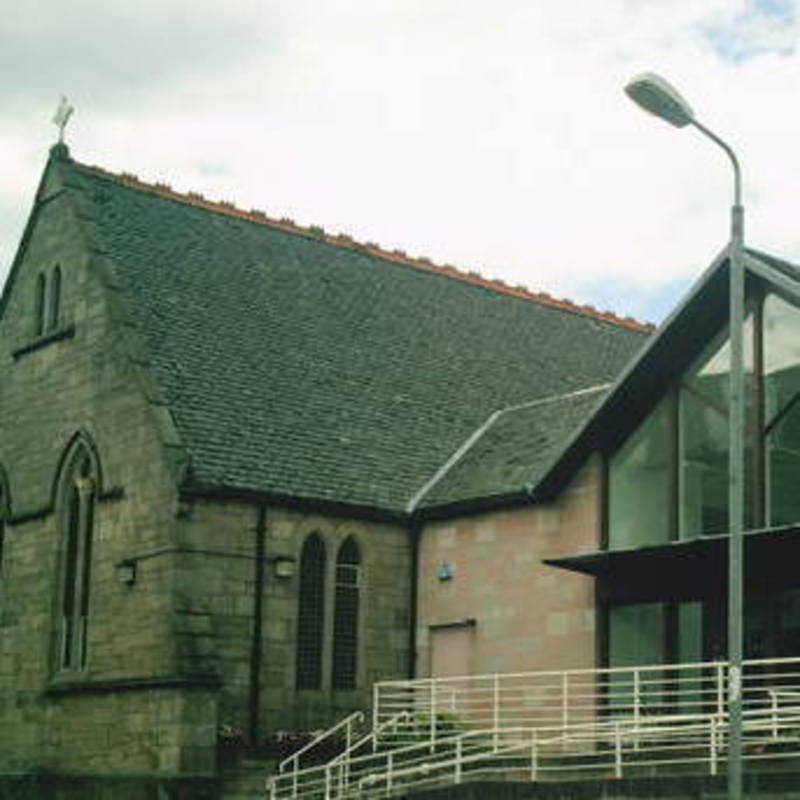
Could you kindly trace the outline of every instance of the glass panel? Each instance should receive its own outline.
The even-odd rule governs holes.
[[[754,659],[769,657],[770,653],[770,641],[773,627],[770,622],[772,605],[770,595],[762,593],[758,594],[751,592],[747,598],[744,617],[744,657]]]
[[[333,636],[332,687],[336,690],[352,690],[356,688],[357,678],[359,600],[359,573],[360,555],[358,547],[353,539],[348,538],[343,544],[337,557]]]
[[[678,614],[679,635],[678,640],[678,662],[683,663],[691,663],[703,661],[703,606],[702,601],[680,602]]]
[[[609,667],[651,666],[664,663],[664,603],[647,603],[612,607],[609,610]],[[624,715],[633,714],[634,690],[634,677],[632,672],[612,673],[609,677],[609,709]],[[651,673],[646,676],[646,685],[640,687],[640,699],[643,705],[660,702],[662,686],[659,678],[653,683],[654,677]]]
[[[778,644],[778,651],[775,655],[781,657],[795,657],[800,655],[800,589],[793,589],[782,593],[780,607],[780,621],[781,627],[780,640]],[[796,669],[796,665],[792,665],[792,669]]]
[[[707,403],[698,396],[687,391],[682,391],[680,401],[680,478],[681,492],[680,515],[680,534],[683,539],[704,535],[725,533],[728,528],[728,415]]]
[[[324,622],[324,591],[326,560],[325,548],[321,539],[314,533],[306,539],[301,552],[299,579],[299,594],[296,651],[296,689],[320,689],[322,674],[322,642]]]
[[[610,607],[609,612],[609,667],[615,667],[653,665],[664,663],[664,605],[660,603],[643,603],[638,604]]]
[[[684,664],[695,664],[703,661],[703,603],[699,601],[689,601],[678,604],[678,621],[677,662]],[[710,688],[708,677],[702,668],[682,668],[677,674],[679,681],[677,688],[677,701],[681,707],[681,713],[701,713]]]
[[[659,544],[669,540],[669,436],[669,417],[670,403],[666,400],[660,403],[641,425],[612,457],[609,464],[609,544],[612,549],[632,547],[644,544]]]
[[[798,479],[800,475],[800,402],[796,402],[780,419],[766,439],[767,490],[767,519],[770,525],[776,526],[793,523],[800,521],[800,491],[798,491]]]
[[[800,494],[795,486],[800,470],[800,310],[775,295],[769,295],[764,304],[764,394],[766,428],[767,520],[772,526],[800,522]]]
[[[679,522],[680,538],[689,539],[701,535],[724,534],[728,529],[729,398],[730,346],[727,334],[723,333],[713,341],[686,375],[681,383],[679,409],[680,449],[680,497]],[[745,321],[745,350],[746,394],[749,419],[748,431],[752,428],[754,401],[753,348],[753,318],[750,314]],[[748,465],[752,463],[752,436],[747,437]],[[752,467],[747,472],[752,476]],[[747,477],[748,485],[753,481]]]

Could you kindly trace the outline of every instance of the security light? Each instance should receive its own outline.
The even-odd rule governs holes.
[[[638,105],[649,112],[680,128],[694,121],[694,114],[691,108],[675,88],[664,79],[654,73],[648,72],[636,77],[625,86],[625,92]]]
[[[282,556],[274,556],[268,559],[272,564],[274,576],[280,579],[288,579],[293,577],[295,573],[295,565],[296,559],[291,556]]]
[[[119,562],[115,566],[117,581],[122,585],[130,587],[136,582],[136,562],[132,560],[124,560]]]

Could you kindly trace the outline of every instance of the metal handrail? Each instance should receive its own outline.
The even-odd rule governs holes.
[[[349,741],[351,726],[355,721],[364,722],[364,713],[360,711],[356,711],[331,728],[319,735],[300,749],[279,763],[278,768],[278,773],[283,773],[285,767],[294,760],[295,764],[295,773],[299,764],[299,759],[301,755],[307,752],[317,745],[342,728],[347,727],[348,742],[347,747],[350,745]]]
[[[349,754],[356,751],[372,740],[373,752],[375,752],[379,735],[389,728],[395,726],[405,719],[410,718],[410,712],[406,710],[385,721],[376,728],[356,742],[351,745],[341,753],[332,759],[330,763],[335,763],[346,760]]]
[[[349,766],[372,761],[384,761],[389,769],[369,771],[367,775],[356,773],[358,787],[365,790],[383,780],[392,781],[413,774],[444,770],[452,766],[460,781],[464,773],[463,766],[527,748],[531,754],[530,772],[532,776],[542,769],[556,770],[560,767],[544,767],[536,761],[536,753],[544,748],[569,744],[609,743],[613,745],[614,771],[621,778],[625,761],[624,750],[626,742],[636,744],[651,737],[657,744],[656,751],[698,749],[708,752],[708,756],[642,761],[645,750],[639,751],[638,761],[627,761],[628,765],[651,764],[708,763],[710,774],[717,774],[718,752],[723,746],[728,720],[726,715],[710,714],[665,715],[649,719],[646,725],[632,724],[632,720],[609,720],[572,726],[572,730],[564,731],[561,726],[501,728],[489,728],[465,732],[438,740],[439,746],[456,750],[457,757],[432,760],[427,742],[394,749],[387,755],[371,755],[352,760]],[[293,791],[292,797],[311,796],[321,791],[327,800],[346,796],[352,783],[348,774],[336,789],[332,777],[332,767],[344,768],[331,762],[327,765],[304,770],[297,774],[303,777],[317,775],[301,792]],[[766,706],[744,713],[746,732],[770,731],[773,724],[771,706]],[[800,708],[793,706],[782,713],[785,723],[797,724],[800,720]],[[464,744],[472,739],[484,740],[487,744],[476,752],[464,754]],[[400,768],[395,767],[401,756],[417,753],[418,757]],[[499,736],[513,737],[512,743],[497,744]],[[593,768],[573,764],[570,768],[575,770]],[[273,783],[272,796],[277,797],[276,787]]]
[[[392,680],[376,682],[375,687],[379,689],[384,687],[411,688],[418,686],[426,686],[431,683],[449,683],[455,681],[491,680],[498,676],[504,679],[511,679],[531,677],[545,677],[552,676],[560,678],[565,675],[587,675],[632,673],[646,671],[661,672],[678,671],[695,668],[708,668],[720,666],[726,667],[728,662],[721,660],[708,661],[654,664],[619,667],[592,667],[561,670],[539,670],[505,673],[488,673],[477,675],[459,675],[455,676]],[[749,667],[788,664],[794,663],[800,666],[800,657],[782,657],[780,658],[754,659],[745,660],[744,664]]]
[[[531,753],[530,776],[533,781],[540,767],[536,762],[537,750],[548,745],[563,745],[565,740],[562,734],[550,739],[542,738],[543,728],[496,729],[495,727],[461,734],[446,741],[457,745],[455,757],[432,762],[428,760],[385,773],[371,773],[359,779],[358,785],[362,792],[385,780],[386,788],[382,790],[390,795],[396,780],[416,775],[425,776],[419,783],[431,782],[430,774],[435,771],[441,773],[451,769],[453,773],[453,783],[462,783],[465,765],[484,761],[488,758],[497,759],[507,754],[527,749]],[[661,727],[647,726],[643,727],[633,726],[624,731],[620,722],[606,722],[601,731],[596,731],[594,737],[584,734],[574,740],[584,744],[588,742],[602,743],[611,740],[615,750],[607,755],[614,758],[615,777],[622,777],[624,762],[624,742],[653,734],[658,736],[658,751],[670,748],[662,738],[670,732]],[[710,774],[717,774],[718,758],[716,754],[720,737],[727,728],[727,713],[724,727],[716,714],[700,715],[681,715],[681,721],[691,723],[675,726],[675,732],[684,737],[687,733],[706,734],[710,743],[697,746],[710,749],[708,758],[683,758],[679,760],[650,760],[650,764],[690,763],[708,761]],[[463,741],[475,737],[483,737],[494,741],[497,734],[528,736],[529,741],[518,741],[498,747],[488,745],[484,750],[463,756]],[[769,709],[744,712],[746,732],[768,727]],[[800,721],[800,709],[794,709],[795,713],[788,719],[793,722]],[[407,791],[414,783],[405,781],[400,788]],[[427,746],[424,742],[415,748],[425,752]],[[679,741],[677,748],[685,749],[685,742]],[[798,752],[800,757],[800,737],[798,737]],[[763,719],[766,723],[760,726],[756,724]],[[670,717],[664,716],[662,721],[666,722]],[[554,725],[553,731],[560,730]]]
[[[452,758],[456,749],[462,757],[475,756],[468,772],[474,768],[478,750],[488,759],[494,751],[513,749],[508,741],[526,731],[535,731],[520,748],[530,747],[533,774],[552,776],[567,768],[551,758],[558,751],[580,770],[593,769],[592,764],[612,754],[614,775],[633,764],[703,763],[713,775],[726,755],[729,738],[726,662],[693,662],[639,667],[535,672],[396,681],[376,685],[376,729],[323,766],[311,767],[274,777],[270,794],[276,800],[318,797],[333,800],[351,796],[366,775],[409,769],[425,762],[430,770]],[[800,658],[747,660],[743,689],[748,758],[778,758],[800,753]],[[378,738],[374,732],[394,727],[393,743],[403,745],[353,757],[358,748]],[[487,762],[486,771],[510,769],[513,761]],[[460,730],[439,722],[451,718]],[[479,740],[491,731],[491,742]]]

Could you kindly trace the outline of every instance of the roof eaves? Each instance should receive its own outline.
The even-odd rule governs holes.
[[[557,299],[544,292],[534,292],[521,285],[511,287],[500,280],[487,279],[475,272],[465,272],[450,264],[438,265],[424,257],[413,258],[401,250],[388,251],[373,242],[359,243],[346,234],[329,234],[321,227],[313,225],[304,228],[288,218],[274,219],[261,210],[246,211],[227,201],[213,201],[196,192],[180,193],[163,183],[150,184],[129,173],[114,173],[97,166],[71,161],[74,168],[136,190],[152,194],[176,202],[243,220],[318,241],[324,241],[335,246],[364,253],[396,265],[446,277],[462,282],[566,312],[595,319],[641,333],[650,333],[655,329],[652,324],[639,322],[631,317],[622,318],[610,311],[600,311],[590,305],[579,305],[567,299]]]
[[[180,498],[187,500],[197,499],[212,500],[238,500],[299,510],[309,510],[336,516],[363,519],[405,525],[409,523],[409,516],[405,511],[388,507],[357,503],[352,503],[305,495],[288,494],[230,485],[195,481],[190,483],[184,483],[180,488]]]
[[[772,284],[775,288],[787,293],[796,300],[800,300],[800,283],[793,280],[784,273],[779,271],[773,267],[767,262],[759,258],[757,254],[750,252],[745,252],[743,256],[744,264],[745,268],[767,282]]]
[[[438,505],[421,508],[414,512],[413,517],[418,520],[425,521],[450,518],[463,515],[489,512],[518,506],[529,505],[534,501],[524,486],[516,491],[454,501]]]
[[[46,198],[42,198],[42,194],[48,174],[58,163],[64,160],[65,148],[56,145],[50,148],[48,160],[40,177],[34,197],[33,205],[27,219],[24,230],[7,275],[0,298],[0,318],[4,315],[5,311],[19,266],[26,251],[30,237],[34,229],[36,220],[41,209],[47,204],[58,197],[63,196],[64,192],[63,188],[54,194]]]

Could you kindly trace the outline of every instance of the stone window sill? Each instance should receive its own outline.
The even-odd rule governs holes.
[[[56,696],[142,690],[196,688],[218,689],[222,685],[219,677],[215,675],[174,675],[143,677],[129,677],[105,679],[92,678],[74,673],[55,676],[45,690],[45,695]]]
[[[12,356],[15,361],[23,356],[43,348],[55,342],[72,338],[75,334],[75,324],[57,329],[37,338],[33,341],[13,351]]]

